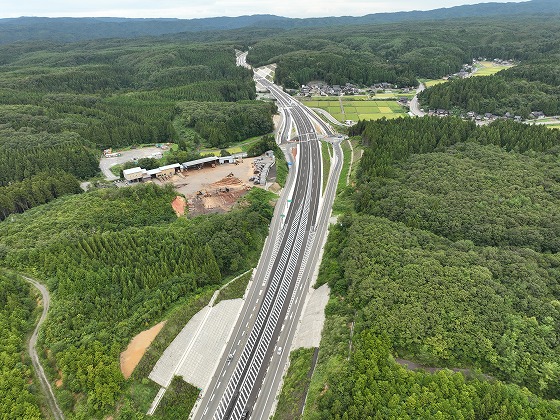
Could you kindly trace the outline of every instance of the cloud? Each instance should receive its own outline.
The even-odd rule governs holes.
[[[196,18],[218,16],[235,16],[257,14],[272,14],[290,17],[313,17],[350,15],[357,16],[373,13],[412,10],[426,10],[443,7],[449,7],[464,4],[472,4],[482,2],[474,0],[424,0],[420,7],[417,0],[348,0],[342,1],[310,0],[244,0],[160,0],[156,1],[136,0],[83,0],[79,1],[73,0],[27,0],[19,2],[8,0],[0,0],[0,17],[43,16],[55,17],[59,16],[92,17],[108,16],[152,18],[159,17]],[[493,0],[503,2],[512,0]]]

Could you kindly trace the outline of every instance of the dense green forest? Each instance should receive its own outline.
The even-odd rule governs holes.
[[[47,171],[33,176],[22,181],[13,183],[7,186],[0,186],[0,221],[6,219],[10,214],[17,213],[21,213],[35,206],[46,203],[66,194],[76,194],[82,192],[78,179],[68,173],[61,171]]]
[[[316,373],[312,379],[305,419],[404,418],[557,418],[560,414],[560,344],[557,333],[560,327],[560,262],[557,255],[560,222],[554,217],[560,211],[557,156],[560,139],[558,131],[503,121],[481,128],[457,118],[427,118],[359,123],[351,132],[360,136],[365,151],[357,170],[353,196],[355,211],[339,218],[339,223],[331,230],[320,272],[319,283],[328,282],[332,290]],[[444,369],[434,374],[411,371],[395,362],[396,356],[429,367],[463,368],[463,374]]]
[[[32,210],[0,224],[0,245],[4,264],[20,269],[31,270],[46,282],[52,294],[52,307],[40,340],[51,376],[60,369],[64,386],[56,391],[63,409],[87,418],[113,410],[122,393],[124,381],[119,369],[119,355],[133,335],[162,318],[167,310],[207,286],[214,287],[226,276],[244,271],[255,265],[266,236],[268,223],[272,215],[268,192],[253,190],[237,208],[229,214],[199,217],[195,220],[177,219],[169,205],[175,194],[173,189],[147,185],[121,190],[102,190],[64,198]]]
[[[266,102],[207,103],[190,101],[177,104],[180,110],[179,119],[179,124],[194,129],[204,140],[205,145],[222,148],[251,137],[268,134],[274,130],[272,115],[277,112],[276,105]]]
[[[443,109],[455,111],[456,113],[475,112],[479,114],[490,113],[501,116],[508,113],[526,118],[534,111],[539,111],[547,115],[560,115],[560,63],[559,56],[549,56],[549,63],[535,63],[523,64],[500,72],[493,76],[458,79],[431,87],[422,92],[419,97],[422,104],[426,109]]]
[[[497,18],[441,21],[435,22],[411,22],[388,25],[366,25],[304,30],[294,30],[255,42],[248,56],[248,61],[256,66],[275,62],[279,65],[275,75],[276,81],[291,89],[313,80],[323,80],[331,84],[342,84],[348,82],[366,85],[382,82],[389,82],[401,85],[415,85],[417,78],[437,78],[457,72],[464,63],[470,63],[473,58],[484,57],[523,60],[557,60],[560,42],[556,15],[547,17]]]
[[[43,418],[38,403],[37,394],[39,386],[34,380],[31,363],[26,354],[25,343],[26,338],[34,326],[34,310],[37,305],[29,285],[20,278],[14,275],[8,275],[0,270],[0,409],[0,418],[8,420],[25,419],[38,419]]]
[[[16,168],[14,177],[18,177],[38,160],[52,167],[52,163],[81,177],[91,176],[90,158],[84,155],[89,152],[83,149],[129,146],[127,145],[173,141],[179,138],[172,121],[182,112],[176,104],[181,101],[231,101],[255,99],[255,89],[250,70],[236,67],[233,46],[224,43],[202,44],[152,39],[144,41],[103,40],[77,44],[27,43],[0,46],[0,110],[2,134],[0,164],[14,166],[13,160],[4,156],[4,149],[12,149],[15,142],[36,145],[35,153],[15,148],[14,152],[22,154],[17,161],[31,164]],[[247,115],[242,115],[243,121],[254,123]],[[80,165],[77,153],[82,153]]]

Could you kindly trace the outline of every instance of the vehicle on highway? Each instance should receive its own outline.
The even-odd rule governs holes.
[[[277,350],[277,354],[280,355],[282,352],[282,348],[280,345]]]

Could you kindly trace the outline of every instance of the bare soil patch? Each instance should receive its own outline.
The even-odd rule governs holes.
[[[140,333],[133,338],[125,351],[120,354],[120,363],[121,371],[126,380],[129,378],[141,359],[147,349],[166,323],[163,321],[149,329]]]
[[[178,217],[180,217],[184,215],[186,207],[186,202],[185,198],[181,196],[177,196],[172,202],[172,207]]]
[[[58,370],[58,378],[55,383],[55,385],[58,389],[59,388],[63,385],[62,372],[61,370]]]

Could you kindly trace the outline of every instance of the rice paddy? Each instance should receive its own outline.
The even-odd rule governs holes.
[[[390,119],[401,117],[406,115],[405,109],[395,101],[371,100],[354,100],[342,99],[342,109],[341,104],[338,99],[328,98],[314,98],[302,102],[307,106],[314,108],[320,108],[328,112],[336,119],[341,122],[348,120],[356,121],[361,120],[375,120],[383,118]]]

